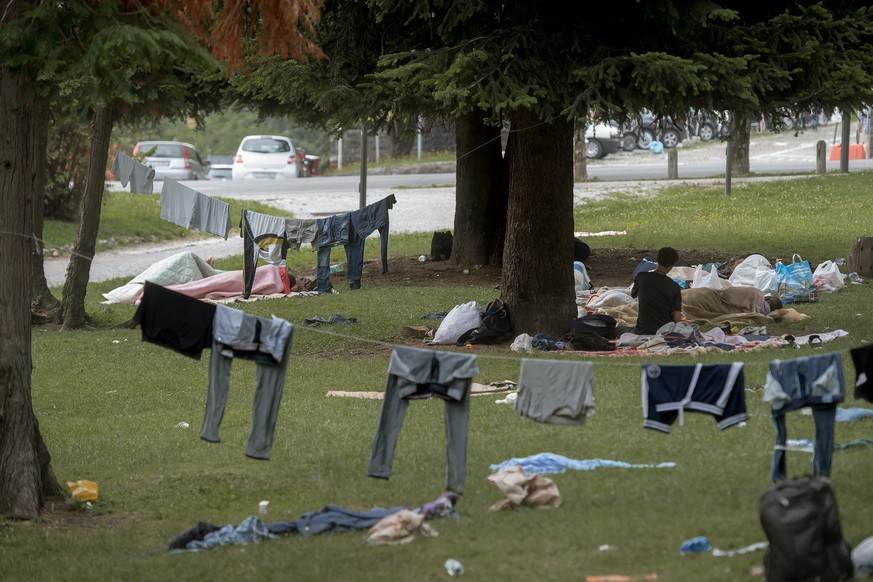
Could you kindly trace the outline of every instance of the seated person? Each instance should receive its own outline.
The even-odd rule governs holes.
[[[590,246],[579,239],[574,237],[574,262],[580,262],[584,263],[589,257],[591,253]]]
[[[638,299],[638,315],[636,325],[633,332],[639,335],[653,335],[665,324],[683,320],[681,287],[667,275],[678,261],[678,254],[676,250],[670,247],[664,247],[658,250],[657,259],[657,265],[654,270],[641,272],[636,275],[631,291],[631,297]]]
[[[749,286],[733,286],[724,288],[716,289],[705,287],[698,287],[682,290],[682,300],[684,315],[690,320],[712,322],[730,320],[754,321],[762,319],[755,316],[769,316],[772,312],[782,308],[782,301],[777,297],[767,296],[757,288]]]

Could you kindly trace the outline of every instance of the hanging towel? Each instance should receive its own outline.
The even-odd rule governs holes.
[[[143,164],[131,158],[122,152],[117,152],[111,168],[112,173],[118,178],[122,186],[126,188],[129,182],[131,193],[142,194],[153,194],[153,183],[155,175],[154,169]]]
[[[521,364],[518,394],[514,407],[515,412],[522,416],[543,423],[567,425],[584,425],[588,417],[594,415],[594,388],[593,366],[591,362],[568,362],[523,358]]]

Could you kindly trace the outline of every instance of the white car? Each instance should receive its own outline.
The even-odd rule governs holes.
[[[297,153],[290,139],[283,136],[250,135],[243,138],[238,149],[233,161],[232,180],[247,179],[283,179],[300,177],[302,167]]]

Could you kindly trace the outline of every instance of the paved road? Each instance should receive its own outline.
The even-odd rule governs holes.
[[[276,182],[272,181],[225,181],[193,182],[192,186],[206,194],[243,200],[258,200],[301,218],[326,216],[355,209],[360,206],[359,178],[354,176],[338,176]],[[399,201],[391,212],[391,232],[429,232],[453,228],[455,205],[455,176],[452,172],[402,175],[376,175],[367,177],[366,202],[371,204],[393,192]],[[602,198],[609,193],[622,192],[644,195],[676,183],[665,179],[667,174],[666,156],[640,150],[636,152],[620,152],[588,165],[589,181],[575,183],[574,198],[577,205]],[[242,254],[242,238],[232,236],[226,241],[214,236],[205,240],[128,247],[98,254],[91,266],[90,281],[101,281],[119,277],[133,277],[157,261],[182,251],[192,251],[203,257],[224,257]],[[753,134],[750,145],[750,164],[753,172],[812,172],[815,168],[815,146],[820,139],[830,142],[834,126],[826,126],[818,131],[800,135]],[[724,185],[724,178],[712,177],[724,174],[725,144],[718,142],[679,147],[678,154],[680,183]],[[50,286],[63,285],[68,260],[47,258],[45,262],[45,273]],[[849,170],[873,169],[873,160],[850,160]],[[734,179],[733,184],[776,178],[771,176]],[[839,169],[839,162],[828,162],[828,171]],[[109,188],[123,189],[117,182]],[[161,191],[159,181],[154,191]],[[793,176],[778,176],[787,180]]]

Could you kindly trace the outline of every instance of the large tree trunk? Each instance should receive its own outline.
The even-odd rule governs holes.
[[[34,321],[42,322],[52,319],[60,307],[60,303],[52,294],[48,287],[44,270],[44,244],[43,237],[44,215],[44,203],[47,169],[48,109],[46,101],[40,97],[33,102],[34,113],[31,117],[31,132],[34,142],[32,161],[34,172],[32,176],[33,208],[33,223],[32,230],[35,240],[31,250],[31,267],[32,295],[31,310]]]
[[[63,330],[83,328],[86,324],[85,301],[92,257],[95,253],[100,219],[100,214],[105,187],[105,175],[112,124],[112,112],[107,106],[101,106],[94,109],[91,127],[91,144],[85,192],[82,202],[80,223],[75,246],[68,265],[62,296]]]
[[[18,519],[32,519],[38,516],[44,498],[43,467],[40,452],[44,447],[33,412],[31,388],[32,353],[30,312],[31,278],[19,275],[29,273],[31,250],[34,242],[30,232],[33,221],[33,175],[32,158],[29,153],[34,146],[31,125],[33,98],[27,92],[29,80],[25,73],[2,67],[0,71],[0,209],[0,274],[0,318],[3,328],[0,338],[0,515]],[[4,18],[11,22],[21,17],[34,3],[21,0],[12,0],[4,5]]]
[[[486,125],[481,110],[462,116],[456,123],[457,160],[456,165],[456,202],[453,245],[451,261],[460,266],[469,266],[501,263],[506,226],[507,190],[504,174],[504,161],[501,151],[500,128]]]
[[[730,137],[732,141],[732,148],[731,171],[732,175],[748,175],[750,172],[749,149],[750,145],[750,132],[751,116],[746,112],[735,112],[732,118]]]
[[[510,160],[508,217],[501,286],[503,299],[509,306],[516,333],[546,333],[559,337],[570,330],[570,325],[576,314],[573,271],[573,124],[562,120],[547,122],[524,109],[513,113],[511,127],[516,139]]]

